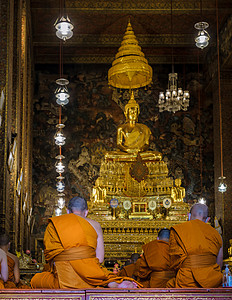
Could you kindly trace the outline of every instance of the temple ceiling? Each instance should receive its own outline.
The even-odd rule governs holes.
[[[151,64],[169,64],[172,60],[172,51],[175,63],[196,63],[197,60],[198,50],[195,45],[194,39],[197,34],[194,24],[200,21],[205,21],[210,24],[208,31],[211,37],[210,44],[206,49],[200,51],[200,59],[203,60],[206,54],[212,47],[216,48],[216,34],[217,30],[216,9],[216,1],[208,0],[197,1],[187,0],[183,1],[179,0],[172,1],[172,22],[173,26],[171,26],[171,0],[166,0],[150,1],[146,0],[130,1],[118,0],[110,1],[106,0],[98,1],[88,1],[66,0],[65,3],[67,13],[74,25],[74,36],[64,44],[63,59],[64,63],[111,63],[121,43],[129,19],[130,19],[134,32],[145,55]],[[32,28],[32,38],[34,53],[34,59],[35,63],[48,64],[56,64],[59,60],[59,46],[60,42],[55,33],[54,24],[60,13],[60,1],[54,0],[31,0]],[[219,30],[224,26],[227,19],[232,12],[232,0],[218,0]],[[231,59],[227,59],[227,64],[232,65]]]

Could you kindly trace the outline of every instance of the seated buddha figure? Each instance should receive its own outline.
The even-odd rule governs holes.
[[[125,107],[124,113],[126,117],[126,123],[118,127],[117,134],[117,144],[118,148],[126,152],[131,153],[135,153],[142,152],[148,149],[149,145],[149,141],[151,133],[150,129],[145,125],[137,122],[139,113],[140,113],[139,106],[134,99],[133,92],[131,98],[128,103]]]
[[[171,193],[171,197],[173,198],[174,202],[178,203],[179,202],[183,202],[183,200],[185,196],[185,188],[181,187],[181,179],[177,178],[176,180],[175,178],[175,187],[173,187]]]
[[[139,113],[140,113],[139,104],[135,101],[133,92],[132,91],[130,101],[125,106],[124,114],[126,118],[126,122],[118,127],[117,132],[117,147],[121,150],[108,152],[106,155],[106,158],[116,158],[120,160],[121,157],[123,159],[128,158],[128,159],[137,157],[139,152],[142,158],[142,159],[155,160],[161,160],[162,156],[160,152],[152,151],[146,151],[149,147],[149,141],[151,134],[150,129],[145,125],[137,122]]]

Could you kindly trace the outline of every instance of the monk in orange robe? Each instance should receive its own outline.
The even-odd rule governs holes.
[[[1,248],[0,251],[0,289],[4,289],[5,288],[4,284],[8,279],[8,272],[7,257],[5,251],[4,252]]]
[[[216,230],[208,224],[205,224],[209,221],[208,214],[208,208],[205,204],[196,203],[191,208],[189,216],[189,221],[176,225],[171,228],[170,239],[170,245],[171,267],[177,271],[176,278],[167,282],[167,287],[186,288],[190,287],[215,288],[220,287],[222,282],[222,276],[221,269],[223,262],[223,253],[222,238]]]
[[[17,257],[8,251],[10,248],[10,240],[9,236],[5,233],[0,235],[0,249],[5,253],[7,258],[8,272],[8,278],[4,283],[4,288],[11,288],[16,289],[14,288],[30,289],[30,287],[21,283],[20,278],[19,261]]]
[[[143,251],[143,255],[141,256],[141,260],[137,271],[136,278],[138,282],[142,283],[144,287],[153,288],[162,288],[166,287],[166,283],[172,278],[175,277],[175,272],[170,269],[169,243],[169,237],[170,233],[169,229],[164,228],[159,231],[157,239],[146,244],[142,247]]]
[[[136,263],[140,257],[141,256],[137,253],[134,253],[131,255],[130,262],[129,264],[124,266],[118,273],[117,275],[120,276],[125,276],[133,278],[133,274],[135,270],[136,266]]]
[[[99,223],[91,219],[87,218],[88,210],[86,199],[75,197],[69,201],[67,214],[51,218],[45,232],[44,239],[45,250],[44,251],[46,261],[50,263],[50,271],[36,274],[31,281],[32,288],[50,288],[54,289],[61,288],[74,288],[83,289],[104,286],[112,288],[134,288],[140,285],[132,279],[120,277],[104,268],[100,265],[104,260],[104,246],[102,229]]]

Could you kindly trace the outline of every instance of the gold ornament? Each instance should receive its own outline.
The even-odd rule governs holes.
[[[151,83],[152,79],[152,69],[149,65],[147,59],[145,58],[143,53],[134,34],[130,21],[129,21],[123,40],[117,54],[116,55],[111,67],[108,72],[108,82],[110,86],[118,88],[127,89],[133,89],[143,87]]]

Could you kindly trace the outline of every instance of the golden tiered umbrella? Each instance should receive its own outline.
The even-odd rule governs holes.
[[[152,69],[149,65],[147,60],[142,52],[132,28],[130,21],[129,21],[123,40],[117,54],[116,55],[111,67],[108,72],[108,82],[110,86],[118,88],[127,89],[133,89],[143,87],[149,84],[152,80]]]

